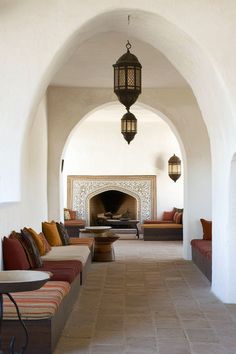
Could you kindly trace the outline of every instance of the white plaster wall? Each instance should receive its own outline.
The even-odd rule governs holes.
[[[154,113],[142,108],[136,109],[134,105],[131,110],[138,119],[138,132],[133,141],[128,145],[120,132],[120,119],[125,112],[119,103],[118,107],[113,105],[109,108],[99,110],[93,113],[80,123],[74,130],[67,147],[64,157],[64,206],[66,206],[67,175],[157,175],[157,215],[160,219],[164,210],[172,210],[174,206],[179,207],[183,207],[183,174],[176,183],[169,178],[168,173],[168,160],[174,153],[182,159],[180,148],[176,138],[167,124]]]
[[[231,289],[235,302],[234,291],[230,281],[233,276],[230,272],[228,259],[230,243],[227,243],[229,215],[228,211],[230,190],[229,181],[231,158],[236,149],[235,131],[236,127],[235,115],[236,71],[235,63],[236,43],[235,39],[236,25],[235,21],[236,7],[235,1],[208,0],[196,1],[151,0],[147,2],[136,0],[106,0],[86,2],[71,0],[69,4],[63,0],[55,2],[26,0],[22,2],[14,0],[1,2],[0,39],[1,43],[0,56],[0,110],[1,114],[0,131],[0,139],[1,143],[0,160],[1,171],[0,180],[1,202],[24,199],[21,193],[21,170],[24,159],[24,139],[29,120],[34,118],[35,112],[42,95],[56,70],[70,55],[73,48],[86,38],[100,30],[123,30],[122,14],[127,15],[131,9],[136,12],[138,18],[137,25],[133,27],[133,33],[138,37],[150,43],[161,50],[177,68],[190,84],[197,99],[209,132],[212,150],[213,202],[213,232],[214,236],[213,249],[213,291],[225,301],[229,301]],[[89,20],[93,21],[85,28],[81,27]],[[222,170],[219,169],[219,161],[223,161]],[[193,190],[195,185],[189,185],[189,189]],[[229,237],[234,239],[232,232]],[[102,13],[107,14],[99,18]],[[225,278],[225,274],[231,275]]]
[[[24,148],[23,165],[21,181],[22,197],[21,201],[9,203],[0,204],[0,216],[1,220],[0,225],[0,233],[1,237],[6,236],[13,230],[20,231],[24,226],[34,228],[38,231],[41,231],[41,223],[43,219],[47,219],[47,123],[46,100],[45,96],[38,108],[38,110],[34,120],[29,128],[28,133],[25,139]]]

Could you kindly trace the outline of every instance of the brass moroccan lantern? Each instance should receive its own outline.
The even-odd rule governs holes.
[[[128,111],[126,114],[124,114],[121,120],[121,132],[123,135],[126,141],[127,141],[129,145],[131,140],[132,141],[134,137],[137,132],[137,121],[136,117],[132,113]]]
[[[179,157],[178,157],[174,154],[168,161],[168,173],[170,178],[176,182],[176,181],[181,175],[181,161]]]
[[[135,103],[138,97],[141,92],[141,71],[142,67],[138,60],[136,56],[130,53],[131,45],[129,41],[127,41],[126,48],[127,48],[127,52],[121,56],[113,66],[114,68],[114,91],[117,96],[119,100],[127,109],[127,113],[122,117],[121,124],[121,131],[124,137],[129,144],[134,137],[137,132],[137,120],[135,116],[129,111],[130,107]]]
[[[141,92],[141,69],[142,67],[138,60],[136,56],[131,53],[130,52],[131,45],[129,41],[127,41],[126,48],[127,48],[127,52],[121,56],[113,66],[114,68],[114,90],[120,102],[125,106],[128,111],[131,106],[135,103],[138,97]]]

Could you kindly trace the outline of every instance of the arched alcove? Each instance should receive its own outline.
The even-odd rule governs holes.
[[[178,11],[169,3],[158,4],[153,2],[152,11],[148,12],[149,5],[135,0],[124,9],[122,3],[112,2],[112,12],[110,3],[101,2],[101,8],[88,8],[86,3],[74,4],[73,15],[64,10],[63,3],[59,0],[57,10],[61,16],[62,25],[59,32],[54,20],[55,10],[43,2],[32,5],[27,1],[27,12],[25,6],[19,7],[17,21],[11,20],[14,13],[13,4],[10,19],[4,18],[11,31],[5,33],[2,46],[4,61],[1,67],[3,78],[7,77],[7,87],[1,82],[1,111],[4,118],[1,123],[2,145],[7,148],[13,127],[20,126],[14,133],[14,146],[2,150],[0,161],[4,167],[1,177],[1,190],[8,183],[15,185],[13,194],[21,188],[19,161],[14,165],[14,175],[7,162],[18,158],[17,151],[21,151],[21,163],[27,157],[22,145],[30,120],[34,115],[36,108],[50,81],[63,62],[67,60],[73,49],[85,40],[98,32],[107,31],[122,31],[127,20],[127,13],[130,5],[138,21],[132,28],[133,35],[160,50],[183,75],[191,86],[205,120],[211,141],[213,164],[213,191],[211,187],[211,156],[207,132],[200,113],[187,112],[188,104],[182,105],[181,109],[163,103],[163,111],[168,117],[172,117],[175,125],[180,133],[186,152],[186,196],[189,206],[186,211],[185,218],[191,224],[188,233],[190,238],[199,234],[198,224],[201,214],[211,214],[211,189],[213,193],[213,216],[216,222],[216,230],[220,230],[223,239],[227,239],[227,220],[221,216],[227,208],[229,200],[225,198],[221,201],[221,193],[228,196],[228,186],[223,175],[229,173],[229,165],[222,173],[218,167],[218,156],[220,151],[221,161],[226,161],[229,151],[226,146],[235,147],[235,123],[233,110],[235,103],[231,98],[235,95],[234,85],[234,65],[226,65],[234,62],[235,42],[227,41],[230,25],[234,29],[229,5],[226,18],[223,13],[220,3],[213,7],[211,12],[212,20],[210,24],[206,15],[209,11],[209,0],[199,7],[197,13],[192,1],[187,7],[184,3],[178,5]],[[50,216],[58,217],[60,209],[58,181],[61,155],[66,139],[74,124],[67,120],[64,126],[60,120],[61,116],[54,123],[59,126],[55,129],[49,118],[49,204]],[[112,93],[104,99],[102,89],[98,100],[88,101],[90,88],[83,96],[84,106],[79,112],[78,116],[84,116],[88,111],[105,102],[112,101]],[[157,108],[160,98],[155,90],[150,90],[143,102]],[[196,13],[196,20],[200,19],[204,30],[199,30],[199,21],[191,23],[192,13]],[[22,59],[17,64],[22,65],[20,74],[17,66],[12,65],[12,58]],[[199,120],[199,130],[192,126],[191,122],[197,115]],[[29,18],[32,31],[28,30],[29,26],[25,26],[25,13],[30,14]],[[47,13],[43,28],[38,11]],[[19,52],[19,47],[11,44],[20,43],[23,37],[26,44]],[[225,242],[223,255],[228,254],[228,243]],[[217,23],[220,29],[216,42],[215,29]],[[193,141],[196,134],[200,137],[198,145]],[[222,280],[224,276],[217,268],[218,274]],[[62,145],[57,145],[57,139],[61,138]],[[56,134],[63,129],[62,137]],[[175,104],[179,106],[180,101],[176,99]],[[45,35],[46,41],[39,40]],[[226,60],[221,60],[223,52]],[[21,33],[16,29],[22,27]],[[29,213],[29,223],[32,218]],[[215,244],[220,242],[215,238]],[[9,93],[8,87],[13,88]],[[38,39],[38,46],[34,47]],[[20,195],[16,193],[17,200]],[[17,105],[11,104],[18,101]],[[224,257],[224,263],[228,262]],[[31,67],[30,76],[28,71]]]

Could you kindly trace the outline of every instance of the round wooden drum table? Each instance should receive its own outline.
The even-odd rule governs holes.
[[[115,257],[113,245],[114,242],[120,238],[114,234],[110,231],[111,227],[109,226],[89,226],[84,228],[89,231],[93,234],[93,236],[95,241],[94,250],[93,261],[101,262],[105,262],[114,261]]]

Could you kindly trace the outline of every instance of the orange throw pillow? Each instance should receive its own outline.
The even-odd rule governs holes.
[[[51,249],[51,247],[47,240],[42,232],[40,232],[39,235],[39,237],[42,241],[44,245],[45,249],[45,254],[47,254]]]
[[[57,227],[55,222],[53,221],[51,222],[42,222],[42,230],[45,237],[50,245],[51,246],[61,246],[62,244],[62,243]]]
[[[42,240],[40,236],[36,231],[31,228],[26,229],[29,231],[36,245],[39,250],[40,254],[40,256],[42,256],[46,254],[46,249],[45,245]]]
[[[212,221],[207,220],[203,219],[200,219],[202,225],[203,231],[203,239],[206,240],[211,241],[212,239]]]

